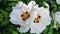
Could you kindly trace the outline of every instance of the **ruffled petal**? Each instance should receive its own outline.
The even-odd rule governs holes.
[[[30,12],[31,10],[35,5],[36,4],[35,1],[31,1],[28,5],[29,9]]]
[[[39,12],[38,10],[38,15],[42,16],[41,17],[40,21],[43,23],[45,24],[43,25],[49,25],[50,24],[52,19],[49,14],[51,13],[43,7],[38,8],[41,10]]]
[[[25,25],[27,26],[21,26],[20,29],[17,30],[21,33],[26,33],[29,29],[29,25]]]
[[[32,22],[31,25],[31,31],[29,32],[34,33],[41,33],[43,31],[45,31],[43,30],[47,27],[46,26],[42,24],[44,23],[36,23]]]

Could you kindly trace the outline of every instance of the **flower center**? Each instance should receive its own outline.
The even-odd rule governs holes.
[[[30,15],[27,11],[25,12],[21,15],[21,16],[24,22],[25,21],[30,17]]]
[[[41,17],[42,16],[38,16],[34,19],[34,23],[39,23],[39,21]]]

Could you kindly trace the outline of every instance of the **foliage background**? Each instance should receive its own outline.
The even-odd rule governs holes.
[[[30,34],[29,30],[27,33],[19,33],[16,28],[20,26],[18,25],[13,25],[11,22],[10,24],[9,18],[10,20],[9,15],[12,10],[12,7],[16,5],[16,3],[20,2],[18,1],[22,1],[27,4],[32,0],[0,0],[0,34]],[[60,10],[60,4],[59,6],[56,2],[56,0],[34,0],[38,5],[39,3],[40,8],[42,6],[46,7],[45,6],[43,3],[44,2],[48,3],[50,7],[49,9],[51,14],[50,14],[52,18],[52,21],[50,25],[46,27],[46,29],[40,34],[60,34],[60,29],[57,23],[57,28],[55,30],[53,27],[54,21],[53,17],[53,13],[54,13]]]

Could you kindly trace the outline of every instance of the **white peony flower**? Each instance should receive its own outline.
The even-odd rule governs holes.
[[[32,21],[33,17],[34,14],[35,16],[35,11],[37,11],[36,7],[38,7],[38,5],[34,2],[36,1],[32,1],[27,5],[22,2],[18,2],[15,7],[12,8],[12,11],[10,15],[10,22],[16,25],[21,25],[21,26],[19,30],[22,34],[22,32],[27,32],[29,30],[30,22]]]
[[[60,4],[60,0],[56,0],[57,4]]]
[[[59,25],[60,23],[60,12],[59,11],[55,13],[54,16],[55,21],[54,26],[55,29],[56,27],[57,22]]]
[[[39,34],[46,28],[47,24],[48,26],[51,22],[51,18],[49,14],[50,14],[48,10],[47,11],[44,7],[40,7],[38,11],[37,13],[36,11],[33,21],[31,21],[31,26],[30,24],[31,31],[29,32]]]
[[[35,13],[33,12],[36,11],[35,5],[36,6],[37,6],[35,2],[33,1],[32,1],[27,5],[22,2],[18,2],[15,7],[12,8],[12,11],[10,15],[11,20],[10,18],[11,23],[18,25],[18,24],[22,26],[23,26],[28,23],[26,22],[29,20],[30,20],[31,16]],[[29,21],[29,22],[30,22],[31,21]]]

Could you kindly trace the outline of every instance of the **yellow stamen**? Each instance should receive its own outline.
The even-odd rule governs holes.
[[[24,12],[21,16],[24,21],[26,21],[30,16],[30,14],[28,12]]]
[[[34,23],[39,23],[41,16],[39,16],[34,19]]]

